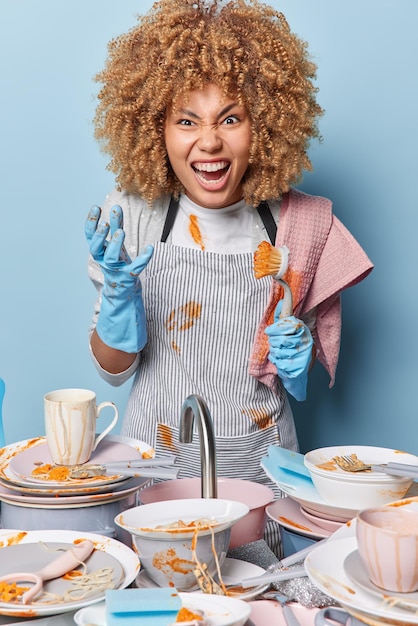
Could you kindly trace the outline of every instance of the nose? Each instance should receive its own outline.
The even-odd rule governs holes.
[[[219,130],[218,125],[202,125],[200,128],[198,143],[199,148],[204,151],[212,152],[220,149],[222,145],[222,141]]]

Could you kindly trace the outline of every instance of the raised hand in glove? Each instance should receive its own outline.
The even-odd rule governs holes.
[[[147,340],[146,320],[142,296],[142,288],[139,276],[148,263],[153,253],[153,246],[148,245],[133,262],[126,251],[124,244],[125,234],[123,230],[123,213],[121,207],[114,205],[110,213],[110,224],[106,222],[99,222],[101,211],[99,207],[94,207],[90,210],[85,227],[85,233],[89,246],[91,255],[100,266],[104,277],[101,306],[96,328],[99,337],[108,346],[127,353],[136,353],[143,349]],[[110,230],[110,241],[105,240]]]
[[[281,300],[276,307],[274,318],[274,323],[267,327],[265,331],[269,339],[270,348],[269,359],[275,366],[286,390],[297,400],[305,400],[309,367],[312,359],[313,340],[309,328],[300,320],[293,316],[280,317],[283,300]]]

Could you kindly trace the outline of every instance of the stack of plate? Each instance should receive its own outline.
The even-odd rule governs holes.
[[[315,541],[329,536],[347,521],[351,520],[356,516],[358,509],[335,505],[325,501],[318,492],[304,463],[304,455],[275,446],[269,446],[268,456],[263,457],[261,465],[268,476],[275,482],[286,497],[275,502],[267,508],[267,514],[284,528],[298,535],[310,540]],[[414,482],[405,497],[406,498],[418,495],[418,483]],[[296,547],[300,549],[304,546],[299,543]]]
[[[56,481],[46,480],[32,473],[38,466],[52,463],[45,437],[39,437],[12,444],[3,448],[0,458],[0,480],[1,524],[3,528],[9,528],[26,530],[67,529],[96,532],[112,536],[116,536],[130,545],[130,538],[114,524],[114,517],[125,509],[137,505],[136,496],[139,489],[149,482],[149,479],[129,477],[118,475],[66,481]],[[140,441],[116,435],[109,435],[97,446],[88,463],[104,463],[116,460],[120,461],[140,459],[143,453],[152,453],[150,446]]]

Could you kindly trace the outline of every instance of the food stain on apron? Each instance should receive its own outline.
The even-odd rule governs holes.
[[[199,227],[198,220],[197,216],[191,214],[189,218],[189,231],[191,235],[194,242],[199,246],[202,251],[206,249],[204,244],[202,235]]]
[[[261,409],[246,409],[241,412],[245,415],[251,419],[257,427],[261,430],[271,427],[275,424],[275,420],[272,415],[269,414]]]
[[[180,332],[186,331],[193,327],[196,321],[200,319],[202,309],[201,304],[193,301],[189,301],[184,305],[180,306],[177,310],[173,309],[170,313],[165,325],[169,332],[177,329]],[[180,353],[180,348],[175,341],[171,341],[172,348],[178,353]]]
[[[177,453],[177,447],[174,442],[173,437],[173,433],[171,429],[168,425],[161,423],[157,423],[157,438],[161,443],[162,447],[167,450],[174,452],[172,453]]]

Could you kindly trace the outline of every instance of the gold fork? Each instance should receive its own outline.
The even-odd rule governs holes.
[[[372,466],[369,464],[367,464],[360,460],[355,453],[348,455],[336,456],[332,458],[338,466],[343,470],[349,472],[358,472],[362,471],[371,470]]]

